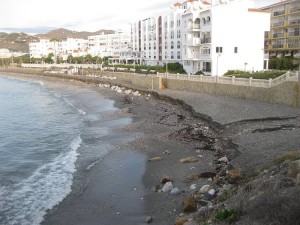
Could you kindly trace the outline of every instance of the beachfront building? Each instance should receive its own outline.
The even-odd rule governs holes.
[[[253,8],[253,2],[246,0],[222,0],[218,1],[214,0],[209,1],[197,0],[188,0],[183,3],[176,2],[168,11],[157,14],[151,17],[138,21],[132,25],[132,33],[133,51],[141,55],[141,62],[146,65],[159,65],[166,64],[170,62],[180,62],[187,73],[195,73],[201,70],[207,75],[221,76],[229,70],[239,70],[256,71],[264,69],[264,33],[269,30],[270,24],[270,13]]]
[[[270,32],[266,33],[265,38],[265,48],[266,52],[270,58],[275,57],[289,57],[300,58],[300,0],[286,0],[262,8],[260,9],[271,12]]]
[[[118,31],[113,34],[105,34],[90,36],[88,38],[88,42],[89,48],[88,53],[92,55],[93,56],[106,57],[111,56],[114,61],[119,62],[125,60],[132,55],[131,46],[131,40],[130,33],[128,32]]]
[[[74,57],[86,55],[88,51],[88,44],[87,40],[83,39],[78,39],[68,38],[60,40],[52,40],[44,38],[43,38],[38,42],[33,42],[29,43],[29,49],[30,57],[33,58],[44,58],[48,57],[48,55],[52,53],[56,59],[58,57],[64,60],[66,60],[69,55],[75,56]]]
[[[0,58],[8,58],[19,57],[26,54],[27,53],[19,52],[13,52],[8,49],[5,48],[1,48],[0,51]]]

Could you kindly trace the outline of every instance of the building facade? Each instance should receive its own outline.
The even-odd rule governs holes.
[[[208,75],[221,76],[229,70],[239,70],[256,71],[264,69],[264,33],[269,30],[270,24],[270,13],[252,8],[253,2],[246,0],[235,0],[229,1],[223,0],[217,1],[213,0],[208,2],[199,0],[188,0],[183,3],[177,2],[167,11],[146,19],[138,21],[132,25],[132,33],[133,51],[140,55],[142,63],[148,65],[160,65],[172,62],[178,62],[183,64],[184,68],[187,73],[195,73],[201,70]]]
[[[270,58],[275,57],[289,57],[300,58],[300,0],[286,0],[260,9],[271,12],[270,32],[266,33],[265,38],[265,49]]]
[[[130,33],[126,32],[117,32],[113,34],[106,34],[90,36],[88,38],[88,42],[89,48],[88,52],[93,56],[97,56],[104,57],[110,56],[115,58],[119,58],[125,56],[129,54],[131,55],[131,40]]]

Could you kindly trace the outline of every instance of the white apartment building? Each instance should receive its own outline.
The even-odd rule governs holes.
[[[33,58],[41,58],[46,57],[51,53],[53,53],[55,57],[59,57],[65,60],[67,59],[68,55],[71,55],[75,57],[80,56],[82,56],[88,54],[88,41],[83,39],[78,39],[68,38],[58,41],[51,41],[50,39],[46,39],[40,39],[40,41],[38,42],[33,42],[29,43],[29,49],[30,57]]]
[[[180,62],[184,67],[187,73],[194,73],[200,70],[208,75],[221,76],[229,70],[241,70],[254,71],[263,70],[264,62],[264,33],[270,29],[270,13],[252,8],[253,2],[246,0],[233,0],[229,1],[223,0],[212,0],[208,2],[199,0],[188,0],[183,3],[178,2],[173,5],[170,10],[154,15],[153,17],[141,20],[133,24],[132,29],[133,50],[141,55],[142,64],[151,65],[163,64],[171,62]]]
[[[117,58],[119,58],[123,56],[131,55],[131,42],[130,33],[126,32],[117,32],[113,34],[105,34],[90,36],[88,38],[88,42],[89,48],[88,53],[92,55],[93,56],[101,56],[99,57],[111,56]]]

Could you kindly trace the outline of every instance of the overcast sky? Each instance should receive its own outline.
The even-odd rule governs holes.
[[[151,16],[156,12],[168,10],[171,3],[175,3],[177,1],[163,0],[89,0],[80,1],[76,0],[51,0],[47,1],[43,0],[0,0],[0,31],[9,32],[44,33],[57,28],[64,28],[79,31],[96,31],[102,29],[116,29],[129,30],[130,24],[136,20],[145,18]],[[248,0],[254,1],[257,7],[261,7],[265,5],[280,1],[281,0]]]

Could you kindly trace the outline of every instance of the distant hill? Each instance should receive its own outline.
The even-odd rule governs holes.
[[[56,38],[60,39],[67,38],[76,38],[87,39],[88,37],[89,36],[103,34],[101,33],[108,34],[112,34],[116,32],[113,30],[100,30],[95,32],[91,32],[81,31],[82,32],[73,31],[61,28],[59,29],[57,29],[44,34],[39,34],[35,35],[35,37],[42,38],[50,38],[48,39]]]
[[[0,48],[5,48],[10,50],[11,51],[20,52],[18,51],[25,52],[29,52],[29,42],[36,41],[40,40],[36,37],[23,33],[10,33],[0,32]]]
[[[10,33],[0,32],[0,48],[5,48],[16,52],[20,51],[22,52],[29,53],[29,42],[38,41],[42,38],[47,38],[51,39],[55,38],[59,39],[68,38],[76,38],[87,39],[88,36],[103,34],[111,34],[116,32],[113,30],[107,30],[103,29],[95,32],[88,32],[84,31],[80,32],[68,30],[66,29],[61,28],[49,32],[44,34],[31,35],[24,33]]]

